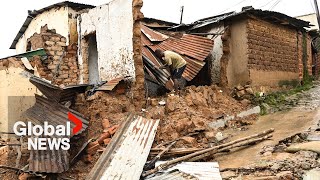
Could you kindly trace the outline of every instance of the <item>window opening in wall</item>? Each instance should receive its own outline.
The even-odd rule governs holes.
[[[88,46],[88,61],[89,79],[89,83],[91,84],[95,84],[99,83],[99,79],[98,62],[98,55],[97,46],[96,35],[95,33],[87,36]]]

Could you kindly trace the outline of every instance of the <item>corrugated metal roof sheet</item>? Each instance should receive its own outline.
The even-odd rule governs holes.
[[[174,170],[172,171],[171,171],[164,173],[159,174],[153,177],[148,178],[148,177],[144,179],[147,180],[198,180],[198,178],[196,178],[196,177],[189,174],[184,173],[178,170]]]
[[[103,153],[94,167],[91,171],[86,179],[90,180],[107,179],[126,179],[139,180],[145,163],[149,154],[156,132],[160,120],[150,120],[143,118],[139,116],[130,115],[124,122],[118,130],[116,134],[112,139],[106,150]]]
[[[188,34],[184,34],[181,39],[171,37],[161,42],[156,43],[152,42],[147,38],[143,34],[142,39],[143,48],[142,51],[146,57],[157,65],[157,64],[161,65],[153,53],[154,53],[156,49],[166,50],[170,50],[178,53],[188,62],[186,69],[183,74],[183,76],[187,81],[191,81],[199,72],[205,64],[205,60],[213,49],[214,40],[209,39],[204,37],[193,35]],[[149,48],[152,50],[150,52]]]
[[[149,28],[144,25],[141,25],[141,30],[144,35],[152,42],[161,42],[169,38],[169,37],[163,34],[153,30]]]
[[[162,173],[169,172],[174,170],[178,170],[180,171],[194,176],[200,180],[222,180],[222,179],[219,168],[219,164],[216,162],[182,162],[166,170],[162,171]],[[160,161],[156,163],[156,167],[166,162],[164,161]]]
[[[215,16],[202,19],[199,20],[191,24],[187,25],[189,30],[192,30],[207,26],[213,24],[236,17],[236,16],[245,15],[253,15],[262,19],[273,22],[278,24],[282,24],[285,22],[289,26],[297,28],[302,29],[305,27],[309,27],[311,26],[310,22],[308,22],[277,12],[258,9],[250,9],[239,12],[231,12]]]
[[[122,77],[118,77],[120,78],[116,78],[109,81],[98,88],[97,90],[102,91],[112,91],[120,82],[124,80],[124,78]]]
[[[60,125],[65,125],[68,120],[68,112],[70,112],[82,121],[83,125],[81,130],[76,134],[79,134],[87,128],[89,123],[81,114],[77,112],[67,108],[60,104],[54,101],[38,95],[36,95],[36,101],[35,105],[27,110],[23,115],[26,119],[26,120],[31,122],[36,125],[43,125],[43,122],[46,121],[50,124],[55,126]],[[69,167],[69,157],[68,152],[61,149],[56,151],[46,150],[39,151],[33,150],[30,151],[29,167],[29,171],[35,172],[56,173],[60,173],[66,171]],[[71,123],[71,132],[75,125],[76,124]]]
[[[186,68],[183,74],[183,76],[186,80],[191,81],[199,72],[205,64],[205,62],[196,60],[184,55],[181,56],[188,62],[186,63],[188,63]],[[163,44],[159,44],[159,45],[148,46],[154,51],[157,49],[160,49],[164,51],[168,50],[172,50],[173,45],[172,44],[165,46]]]
[[[34,76],[32,77],[30,77],[29,81],[37,87],[43,95],[44,95],[49,99],[51,99],[57,102],[72,101],[78,92],[79,93],[85,92],[86,88],[87,88],[88,84],[77,85],[64,87],[63,88],[56,86],[52,84],[48,81],[44,79]]]

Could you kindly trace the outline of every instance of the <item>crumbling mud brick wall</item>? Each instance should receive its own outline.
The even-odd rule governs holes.
[[[303,70],[302,59],[303,54],[302,47],[302,34],[297,30],[287,27],[256,19],[249,18],[247,25],[248,51],[248,66],[250,73],[250,78],[252,81],[253,85],[259,85],[278,86],[279,81],[288,80],[301,79]],[[311,46],[309,38],[306,38],[307,50],[305,51],[308,60],[307,67],[312,73],[310,64],[312,61],[311,50]]]
[[[47,56],[45,57],[34,56],[32,60],[31,59],[31,64],[36,68],[40,77],[44,78],[48,80],[52,81],[53,84],[60,85],[60,84],[67,85],[74,85],[78,83],[78,75],[79,73],[77,61],[77,44],[72,44],[68,46],[66,44],[66,38],[61,35],[56,33],[55,30],[49,30],[45,25],[41,30],[40,34],[35,33],[33,36],[28,39],[28,45],[30,42],[31,47],[38,48],[43,48],[46,52]]]
[[[308,73],[308,75],[312,75],[312,48],[311,43],[312,41],[310,36],[306,33],[302,32],[298,32],[297,39],[298,42],[296,43],[298,44],[297,51],[298,56],[299,60],[299,79],[302,80],[304,76],[304,73]]]
[[[132,89],[134,97],[135,107],[136,105],[137,109],[141,109],[143,105],[143,104],[140,103],[145,99],[144,84],[144,71],[142,55],[141,42],[141,21],[144,17],[141,11],[142,6],[144,1],[140,0],[133,0],[132,2],[133,24],[133,50],[134,54],[133,56],[135,69],[136,79]]]

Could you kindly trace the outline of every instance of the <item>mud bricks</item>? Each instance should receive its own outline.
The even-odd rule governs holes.
[[[279,71],[298,72],[299,63],[298,59],[297,42],[297,34],[296,30],[276,25],[263,21],[253,19],[249,19],[247,24],[248,44],[248,57],[249,59],[248,64],[250,68],[258,70],[271,71]]]
[[[42,48],[46,51],[47,57],[46,59],[42,59],[38,56],[33,57],[32,65],[37,66],[38,74],[39,72],[40,77],[50,80],[54,84],[58,85],[62,84],[67,85],[74,85],[78,83],[79,70],[77,62],[77,44],[72,44],[68,46],[66,44],[66,38],[56,33],[55,30],[50,30],[45,26],[41,28],[41,34],[35,34],[30,38],[28,40],[29,44],[30,42],[32,48]]]

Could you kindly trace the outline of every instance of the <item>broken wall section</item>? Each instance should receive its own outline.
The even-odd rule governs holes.
[[[32,75],[25,70],[22,61],[18,58],[11,57],[6,59],[0,59],[0,80],[1,78],[0,85],[0,114],[1,120],[0,127],[0,131],[5,132],[12,132],[13,123],[17,121],[21,120],[21,116],[24,111],[30,107],[35,103],[35,99],[33,97],[36,92],[37,92],[37,88],[33,84],[29,82],[29,76]],[[5,135],[1,135],[2,140],[9,138]]]
[[[98,57],[96,61],[99,79],[101,81],[107,81],[119,77],[130,76],[134,79],[135,75],[135,70],[133,56],[133,25],[132,2],[125,0],[116,0],[109,3],[89,10],[88,13],[83,13],[78,19],[78,29],[80,45],[79,52],[80,82],[82,83],[86,83],[90,81],[88,77],[90,72],[89,71],[88,63],[89,53],[88,55],[89,44],[87,36],[94,33],[96,36]]]
[[[67,38],[59,34],[57,34],[55,30],[49,30],[45,25],[41,30],[40,34],[36,33],[31,37],[27,41],[31,43],[31,47],[33,46],[36,48],[43,48],[48,56],[34,56],[31,60],[31,65],[36,68],[37,74],[41,77],[53,82],[51,83],[57,85],[61,84],[66,85],[73,85],[78,84],[78,74],[79,74],[77,62],[77,44],[66,45]],[[43,47],[40,46],[43,45]]]

